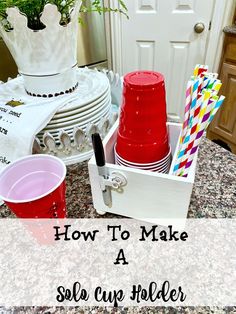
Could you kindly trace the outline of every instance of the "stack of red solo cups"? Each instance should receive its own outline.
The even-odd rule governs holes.
[[[123,102],[121,108],[120,118],[116,144],[115,149],[115,155],[116,163],[121,165],[143,169],[167,173],[170,167],[171,155],[168,139],[168,135],[166,123],[167,121],[166,106],[165,87],[163,75],[157,72],[149,71],[138,71],[127,74],[124,78],[123,91]]]

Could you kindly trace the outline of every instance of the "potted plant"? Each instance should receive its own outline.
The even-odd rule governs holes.
[[[29,95],[39,97],[52,97],[71,92],[76,89],[78,85],[76,72],[77,64],[76,54],[77,50],[77,36],[79,16],[79,12],[91,12],[96,11],[100,14],[104,12],[119,12],[125,14],[127,10],[123,0],[118,0],[119,4],[119,8],[112,8],[103,6],[100,0],[96,0],[92,2],[91,6],[86,5],[86,0],[0,0],[0,33],[9,49],[18,67],[19,74],[23,77],[24,85],[26,91]]]

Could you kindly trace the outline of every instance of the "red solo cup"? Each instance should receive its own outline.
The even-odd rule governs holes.
[[[128,163],[123,160],[120,159],[118,155],[119,154],[115,154],[115,160],[116,164],[139,169],[148,170],[153,170],[151,169],[158,170],[162,170],[168,168],[170,168],[171,162],[171,157],[170,153],[169,156],[166,160],[164,164],[163,162],[161,165],[153,163],[152,165],[144,166],[141,164],[136,164]]]
[[[167,133],[166,124],[167,118],[166,109],[165,88],[163,75],[157,72],[149,71],[135,71],[124,76],[123,97],[123,102],[121,108],[120,123],[118,132],[121,136],[137,143],[149,143],[155,141],[161,143],[163,142],[163,138]]]
[[[160,168],[160,169],[169,165],[170,164],[170,160],[167,160],[165,164],[161,165],[155,165],[155,164],[151,166],[143,166],[140,164],[141,165],[136,165],[128,163],[126,163],[123,161],[122,161],[118,158],[116,158],[116,162],[117,160],[120,164],[128,166],[140,168],[145,169],[149,169],[156,168],[156,169]]]
[[[158,161],[158,160],[162,160],[168,153],[169,149],[168,139],[167,135],[165,141],[161,144],[155,142],[147,144],[135,143],[130,142],[122,137],[118,135],[117,140],[117,146],[116,148],[117,152],[122,158],[131,162],[144,164],[142,163],[154,163]]]
[[[167,119],[166,110],[165,89],[163,76],[159,73],[150,71],[138,71],[127,74],[124,78],[123,95],[123,102],[121,108],[120,118],[117,141],[117,152],[122,158],[139,163],[150,163],[163,158],[168,152],[168,137],[166,123]]]
[[[167,163],[166,165],[160,167],[160,166],[147,167],[137,166],[132,165],[123,163],[121,161],[117,160],[116,159],[116,163],[119,165],[121,165],[127,167],[139,169],[146,170],[153,170],[158,171],[158,170],[162,171],[160,170],[165,170],[169,168],[170,166],[171,165]]]
[[[2,198],[10,209],[20,218],[65,218],[66,214],[65,189],[65,184],[66,168],[64,163],[59,158],[47,155],[29,155],[31,156],[24,157],[12,163],[1,172],[0,179],[0,198]]]
[[[122,162],[127,163],[133,165],[141,166],[145,167],[149,167],[155,165],[160,165],[160,166],[164,164],[171,159],[171,147],[169,147],[169,150],[167,155],[162,159],[154,162],[148,163],[137,163],[129,161],[123,158],[117,153],[116,149],[116,145],[115,144],[114,149],[115,157],[122,161]]]
[[[130,161],[127,160],[123,158],[118,154],[117,149],[116,151],[117,146],[115,145],[114,149],[115,157],[120,160],[120,161],[130,165],[146,167],[159,166],[166,165],[166,163],[170,162],[171,158],[171,147],[168,148],[168,152],[163,159],[150,163],[137,163]]]
[[[144,168],[131,165],[124,164],[122,163],[118,160],[116,160],[116,164],[122,166],[136,169],[141,170],[156,172],[163,173],[168,173],[170,168],[170,165],[166,165],[165,167],[160,167]]]

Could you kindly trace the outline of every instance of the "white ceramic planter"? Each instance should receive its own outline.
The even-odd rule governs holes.
[[[187,216],[190,199],[194,181],[197,156],[196,155],[189,174],[187,178],[178,177],[171,174],[164,174],[124,167],[124,166],[115,165],[114,156],[114,146],[116,142],[118,121],[109,132],[104,141],[104,145],[108,171],[111,177],[117,174],[123,176],[127,182],[122,188],[118,190],[111,188],[112,206],[108,207],[104,204],[103,199],[98,172],[94,155],[89,162],[89,172],[94,206],[98,213],[102,213],[107,212],[160,224],[167,225],[171,223],[178,227],[182,227]],[[177,155],[177,145],[182,125],[174,123],[168,123],[168,128],[172,152]],[[169,172],[172,172],[173,164]]]
[[[81,0],[78,0],[71,12],[71,21],[65,26],[60,25],[61,15],[58,11],[57,6],[50,4],[45,5],[40,21],[46,26],[43,30],[33,31],[27,27],[27,18],[16,8],[10,8],[7,10],[8,20],[13,28],[11,31],[6,31],[0,23],[0,32],[14,59],[18,67],[19,74],[23,75],[26,92],[32,96],[51,97],[66,93],[72,92],[78,85],[76,76],[77,56],[77,43],[78,19],[79,9],[81,5]]]

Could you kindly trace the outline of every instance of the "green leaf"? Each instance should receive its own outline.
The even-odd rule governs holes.
[[[15,0],[0,0],[0,21],[5,28],[7,16],[6,10],[10,7],[18,7],[21,12],[27,16],[28,20],[28,27],[34,30],[38,30],[44,28],[44,25],[40,22],[40,17],[44,7],[48,3],[55,4],[62,16],[60,24],[65,25],[70,22],[70,14],[71,10],[74,6],[77,0]],[[127,8],[123,0],[118,0],[120,8],[114,8],[103,6],[101,0],[94,0],[89,6],[86,0],[82,0],[80,12],[86,13],[91,12],[97,12],[100,14],[108,12],[111,12],[123,14],[128,17],[127,12]],[[9,30],[9,22],[8,26],[4,29]],[[81,18],[79,18],[79,22],[82,22]]]

